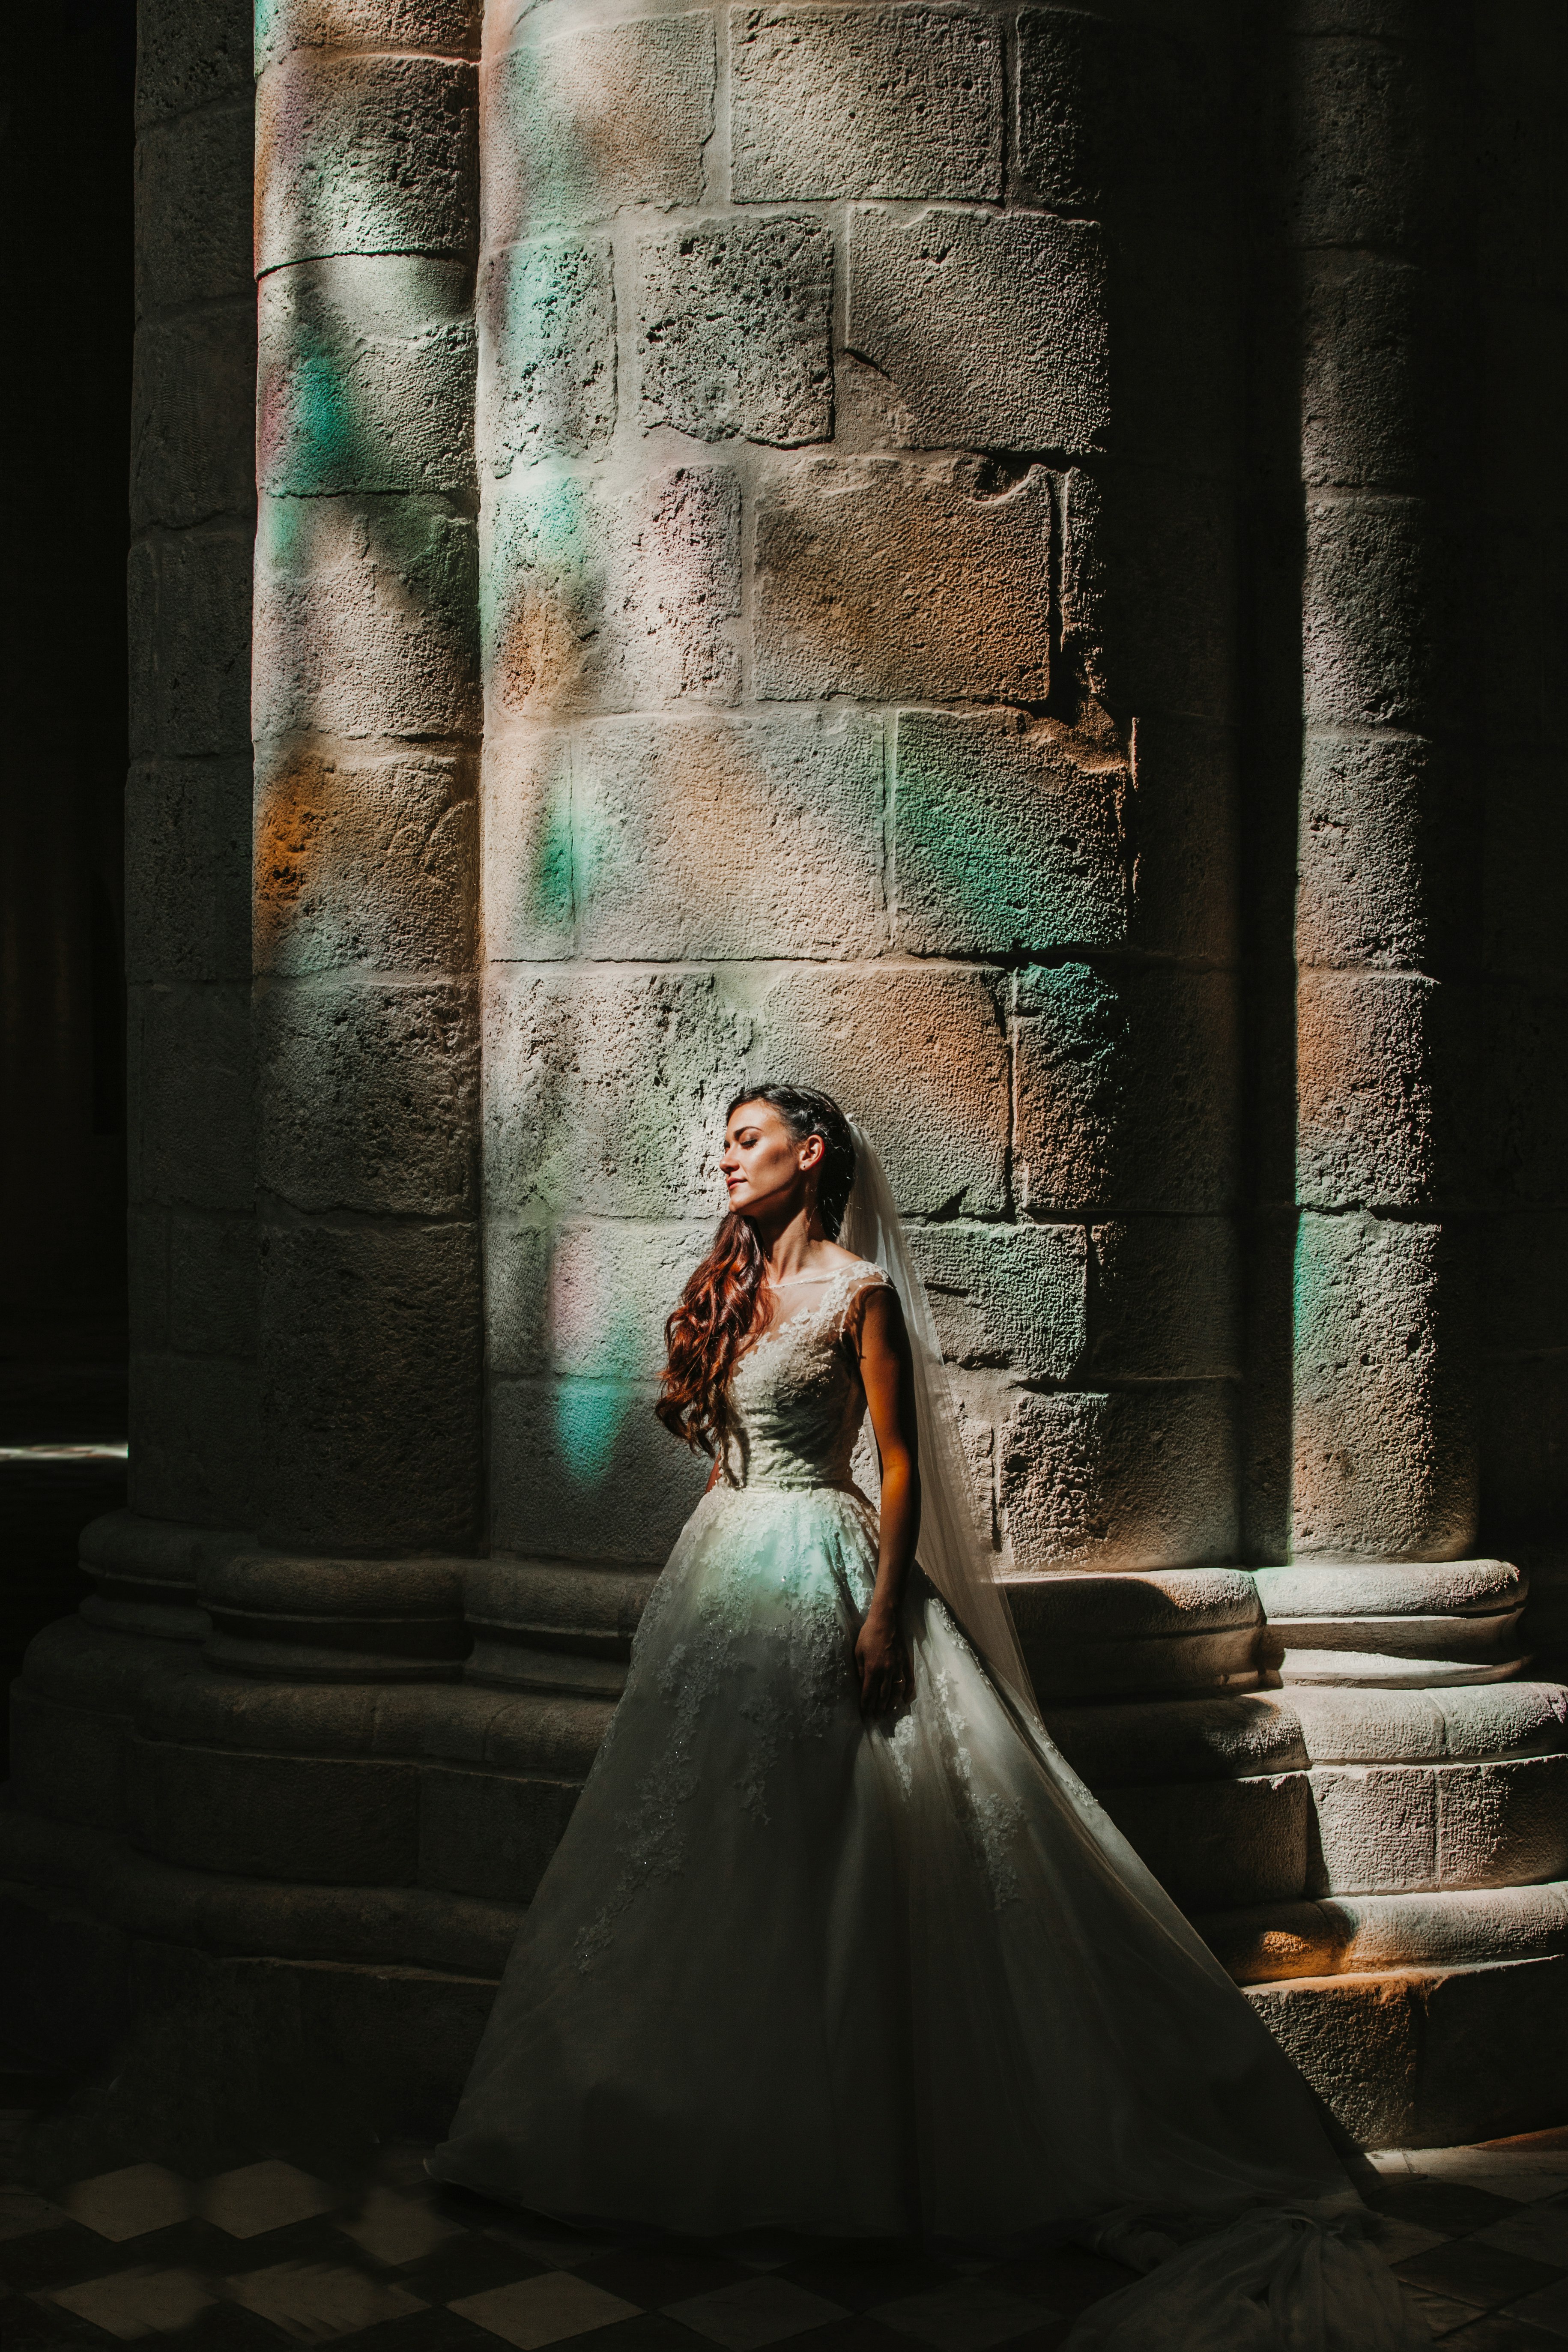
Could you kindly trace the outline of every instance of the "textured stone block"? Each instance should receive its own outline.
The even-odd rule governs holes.
[[[485,245],[491,248],[542,227],[607,217],[633,205],[697,205],[703,193],[703,147],[712,130],[715,55],[712,22],[703,12],[576,29],[534,47],[516,47],[486,68],[483,104]]]
[[[963,1366],[1004,1366],[1026,1380],[1068,1380],[1083,1352],[1085,1331],[1088,1252],[1082,1228],[1064,1225],[982,1225],[945,1222],[914,1229],[911,1237],[947,1359]]]
[[[131,517],[132,531],[156,524],[181,530],[222,515],[247,516],[254,507],[254,457],[247,426],[255,383],[255,330],[247,304],[243,310],[219,306],[172,322],[142,322],[135,338],[132,408]]]
[[[813,219],[774,215],[763,221],[710,221],[640,239],[637,249],[638,291],[639,415],[645,431],[664,424],[709,442],[738,436],[761,443],[793,446],[830,437],[833,427],[833,382],[829,334],[834,247],[829,230]]]
[[[1047,1713],[1047,1727],[1070,1764],[1095,1789],[1183,1783],[1303,1770],[1310,1762],[1292,1698],[1269,1691],[1206,1698],[1079,1706],[1054,1706]]]
[[[767,481],[760,495],[757,519],[755,612],[757,692],[765,698],[805,698],[845,693],[866,698],[1045,700],[1049,682],[1051,497],[1044,469],[1032,467],[1021,481],[993,493],[976,467],[947,464],[915,469],[890,460],[819,460],[803,464]]]
[[[132,1205],[127,1216],[127,1270],[131,1344],[137,1353],[162,1352],[168,1348],[169,1213],[162,1208],[143,1209]]]
[[[1311,1806],[1305,1775],[1290,1774],[1162,1787],[1116,1788],[1101,1798],[1112,1819],[1173,1899],[1188,1911],[1295,1899],[1301,1895],[1306,1878]]]
[[[918,7],[831,9],[816,6],[741,7],[731,9],[734,195],[740,203],[845,197],[994,199],[1002,194],[1002,27],[985,16]]]
[[[248,752],[250,732],[248,708],[251,651],[251,534],[247,529],[219,525],[142,541],[132,548],[128,564],[132,754],[197,757]]]
[[[484,356],[478,436],[484,463],[497,478],[506,478],[515,463],[547,456],[581,457],[602,448],[614,432],[616,412],[616,308],[609,239],[555,237],[520,243],[493,253],[484,266],[480,296]]]
[[[331,50],[428,51],[440,55],[472,55],[478,52],[482,11],[478,0],[262,0],[257,11],[256,46],[258,72],[285,57],[290,49]]]
[[[254,104],[247,87],[241,102],[147,128],[137,142],[134,168],[136,299],[141,315],[229,299],[249,310],[253,301]]]
[[[994,1214],[1004,1206],[1003,1171],[1007,1135],[1006,1055],[994,976],[983,971],[905,966],[783,974],[768,986],[761,1009],[762,1037],[751,1056],[751,1076],[823,1087],[864,1126],[879,1151],[901,1209],[909,1213]]]
[[[213,1217],[177,1213],[170,1218],[168,1238],[169,1344],[177,1353],[244,1359],[254,1356],[258,1248],[254,1217]]]
[[[1137,1217],[1097,1224],[1089,1231],[1092,1273],[1089,1295],[1088,1368],[1092,1378],[1110,1381],[1232,1378],[1242,1370],[1241,1317],[1242,1281],[1238,1235],[1229,1221],[1212,1217]]]
[[[535,1202],[547,1212],[649,1217],[720,1214],[725,1205],[717,1168],[725,1107],[746,1076],[752,1020],[727,1006],[711,974],[620,973],[591,966],[568,973],[531,974],[502,969],[493,975],[486,1015],[485,1183],[490,1209],[510,1212]]]
[[[362,499],[262,499],[258,535],[254,706],[257,736],[318,731],[351,736],[461,734],[478,728],[479,700],[475,644],[477,553],[474,524],[437,499],[408,497]]]
[[[1409,976],[1317,971],[1301,974],[1298,995],[1297,1087],[1299,1105],[1297,1165],[1299,1198],[1317,1207],[1348,1203],[1404,1209],[1421,1206],[1472,1185],[1466,1181],[1474,1148],[1458,1131],[1460,1104],[1476,1012],[1463,986]]]
[[[1443,363],[1445,352],[1464,331],[1459,289],[1446,287],[1438,272],[1378,253],[1331,251],[1304,257],[1305,358],[1302,394],[1302,470],[1307,483],[1407,490],[1442,464],[1459,458],[1459,407]]]
[[[652,1387],[622,1381],[563,1380],[494,1383],[490,1398],[491,1540],[498,1549],[539,1556],[661,1563],[705,1483],[710,1463],[675,1442],[654,1418]]]
[[[248,991],[242,983],[145,985],[132,992],[128,1029],[128,1087],[132,1107],[128,1153],[132,1198],[247,1213],[253,1201],[250,1047]]]
[[[256,266],[259,273],[290,262],[345,253],[468,256],[478,242],[477,84],[473,65],[423,58],[380,55],[321,56],[300,51],[263,75],[258,89],[256,135],[258,167],[256,219]]]
[[[887,936],[882,887],[883,747],[880,722],[857,711],[776,720],[638,720],[603,722],[582,730],[575,744],[573,793],[574,878],[581,952],[604,959],[829,957],[876,952]]]
[[[489,1771],[426,1769],[419,1772],[419,1884],[507,1903],[529,1902],[567,1825],[578,1792],[576,1785],[545,1779],[522,1779]]]
[[[452,1217],[472,1209],[477,1196],[478,1039],[472,992],[463,983],[392,982],[331,976],[298,982],[275,981],[258,994],[256,1011],[258,1182],[300,1212]]]
[[[1467,1266],[1439,1227],[1367,1216],[1306,1214],[1300,1218],[1294,1261],[1293,1475],[1295,1539],[1299,1551],[1352,1558],[1438,1559],[1462,1551],[1472,1536],[1476,1503],[1476,1446],[1470,1386],[1476,1369],[1473,1305]]]
[[[133,1358],[131,1381],[129,1499],[132,1509],[146,1516],[210,1527],[247,1527],[253,1517],[256,1440],[256,1372],[249,1361],[147,1353]]]
[[[1122,943],[1126,934],[1128,877],[1124,821],[1131,778],[1115,755],[1089,751],[1052,721],[1029,727],[1014,712],[971,714],[905,710],[898,719],[894,827],[899,945],[916,953],[1000,953]]]
[[[1232,1556],[1236,1544],[1236,1409],[1226,1383],[1188,1385],[1163,1385],[1110,1393],[1017,1394],[999,1444],[1000,1495],[1016,1565],[1024,1569],[1079,1565],[1126,1570],[1186,1566]]]
[[[533,478],[501,495],[489,519],[486,560],[485,661],[490,690],[504,709],[545,712],[567,708],[616,709],[686,697],[712,701],[731,700],[737,691],[740,662],[727,624],[741,613],[740,485],[727,467],[684,467],[649,477],[624,494],[576,478]]]
[[[480,1302],[478,1231],[472,1223],[405,1223],[263,1228],[261,1238],[259,1455],[265,1473],[258,1516],[262,1541],[281,1546],[362,1551],[393,1548],[467,1550],[476,1539],[481,1510]]]
[[[198,1869],[221,1870],[297,1882],[357,1885],[407,1885],[415,1876],[417,1851],[417,1775],[413,1765],[384,1760],[261,1756],[146,1739],[132,1748],[133,1832],[139,1844],[170,1861]]]
[[[1309,724],[1328,727],[1396,727],[1425,730],[1438,721],[1454,690],[1449,670],[1458,652],[1451,605],[1457,586],[1447,571],[1455,557],[1439,541],[1426,500],[1352,497],[1309,502],[1304,607],[1304,708]]]
[[[851,214],[846,348],[876,367],[887,380],[886,396],[902,413],[898,439],[909,446],[1090,453],[1100,445],[1110,416],[1104,275],[1100,230],[1092,224],[1037,215],[930,212],[911,220],[868,208]]]
[[[1296,905],[1297,954],[1302,964],[1409,968],[1428,965],[1448,942],[1448,924],[1458,893],[1445,869],[1459,862],[1447,824],[1454,789],[1440,749],[1419,736],[1384,733],[1373,736],[1317,733],[1304,745],[1300,804],[1300,858]]]
[[[129,771],[126,799],[126,970],[128,980],[247,980],[251,969],[250,897],[251,762],[247,759],[226,761],[153,761],[138,762]]]
[[[256,887],[255,957],[258,971],[294,975],[343,965],[405,972],[467,968],[473,961],[477,856],[473,774],[468,762],[448,756],[341,759],[298,744],[259,760],[256,785],[255,878]]]
[[[471,425],[476,348],[466,269],[461,265],[418,257],[350,255],[279,269],[262,278],[258,290],[259,365],[256,471],[262,488],[275,495],[402,491],[471,493],[474,478]]]
[[[1136,712],[1141,730],[1150,713],[1187,721],[1227,721],[1234,696],[1233,667],[1236,624],[1236,524],[1230,490],[1226,482],[1169,474],[1142,466],[1070,472],[1061,592],[1063,646],[1097,698],[1117,711]]]
[[[572,865],[572,740],[567,731],[516,725],[487,732],[481,805],[485,952],[489,960],[549,961],[572,954],[576,937]]]
[[[1030,969],[1019,978],[1016,1046],[1016,1180],[1034,1210],[1214,1211],[1227,1205],[1236,1183],[1237,1033],[1234,982],[1229,975],[1135,968],[1112,977],[1083,963]]]
[[[1215,200],[1216,151],[1224,154],[1224,47],[1186,17],[1168,34],[1155,23],[1120,25],[1077,9],[1028,7],[1018,15],[1015,167],[1026,194],[1053,209],[1079,215],[1121,215],[1174,203],[1190,217]]]
[[[253,71],[251,10],[226,0],[146,0],[137,24],[135,109],[139,124],[206,105],[225,98],[248,95]]]
[[[487,1242],[488,1345],[491,1371],[505,1377],[546,1370],[584,1380],[646,1381],[658,1377],[666,1360],[664,1328],[688,1277],[710,1244],[714,1222],[658,1223],[574,1219],[544,1227],[515,1227],[503,1219],[492,1222]]]
[[[1293,148],[1295,184],[1290,193],[1293,235],[1303,247],[1417,247],[1441,237],[1459,200],[1450,160],[1463,147],[1465,132],[1457,112],[1457,78],[1437,69],[1421,48],[1349,34],[1335,26],[1333,35],[1298,44],[1300,83],[1295,103],[1300,130]]]

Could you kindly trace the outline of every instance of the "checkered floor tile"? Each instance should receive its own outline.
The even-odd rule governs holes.
[[[1117,2265],[1072,2248],[1029,2260],[942,2262],[917,2249],[762,2238],[718,2242],[583,2234],[429,2184],[416,2147],[387,2147],[372,2175],[332,2184],[274,2158],[200,2181],[144,2163],[71,2184],[47,2199],[26,2188],[0,2189],[0,2344],[6,2352],[46,2352],[163,2337],[196,2352],[267,2352],[267,2347],[351,2344],[355,2352],[539,2352],[568,2343],[586,2352],[1051,2352],[1083,2309],[1129,2277]],[[1568,2129],[1479,2147],[1378,2155],[1377,2241],[1446,2352],[1545,2352],[1568,2341]]]

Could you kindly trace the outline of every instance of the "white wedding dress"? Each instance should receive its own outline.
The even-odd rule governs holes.
[[[987,2243],[1041,2233],[1084,2236],[1138,2264],[1182,2242],[1147,2277],[1084,2315],[1072,2350],[1372,2352],[1417,2342],[1392,2277],[1359,2232],[1365,2212],[1321,2131],[1310,2096],[1245,2000],[1048,1740],[1004,1694],[919,1568],[906,1596],[913,1695],[894,1717],[863,1719],[851,1650],[877,1570],[877,1518],[849,1471],[865,1407],[852,1335],[874,1267],[859,1262],[810,1288],[742,1354],[732,1378],[734,1478],[703,1496],[679,1538],[637,1630],[626,1692],[511,1958],[437,2176],[546,2213],[711,2234],[770,2226],[815,2234]]]

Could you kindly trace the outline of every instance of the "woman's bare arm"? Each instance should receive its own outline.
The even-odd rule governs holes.
[[[855,1649],[866,1713],[883,1714],[908,1696],[910,1668],[899,1625],[903,1591],[919,1537],[921,1500],[911,1352],[898,1296],[890,1286],[879,1285],[863,1294],[858,1335],[860,1369],[880,1463],[880,1529],[878,1570],[873,1593]]]

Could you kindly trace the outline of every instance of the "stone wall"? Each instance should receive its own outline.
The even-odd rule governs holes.
[[[1520,386],[1545,377],[1562,257],[1523,233],[1550,209],[1550,9],[931,8],[910,0],[611,13],[582,0],[471,11],[462,0],[279,0],[259,26],[256,166],[259,341],[253,852],[235,850],[233,717],[235,370],[149,367],[150,636],[136,829],[149,938],[138,1118],[147,1257],[134,1507],[89,1534],[95,1595],[29,1655],[4,1847],[53,1952],[85,1900],[108,1975],[243,2005],[258,1953],[286,1973],[304,2051],[340,2036],[344,2100],[384,2124],[441,2105],[608,1717],[642,1600],[701,1475],[652,1418],[662,1320],[716,1213],[715,1145],[729,1094],[767,1074],[828,1086],[876,1136],[923,1255],[965,1407],[969,1452],[1053,1731],[1342,2116],[1366,2137],[1433,2141],[1556,2121],[1568,2087],[1568,1698],[1551,1675],[1557,1624],[1561,975],[1536,838],[1555,839],[1544,579],[1562,459]],[[238,122],[227,33],[208,15],[148,18],[181,140]],[[247,1309],[216,1285],[259,1268],[257,1468],[242,1485]],[[217,266],[159,334],[237,338],[242,313]],[[251,1029],[239,971],[246,864],[255,880]]]

